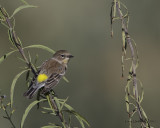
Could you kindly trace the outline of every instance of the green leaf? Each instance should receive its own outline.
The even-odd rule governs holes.
[[[65,103],[64,106],[69,110],[65,110],[65,111],[70,113],[74,115],[75,115],[75,116],[78,120],[80,123],[82,127],[82,128],[86,128],[84,127],[84,123],[82,122],[84,122],[89,126],[90,126],[88,121],[78,113],[69,105]],[[61,103],[61,102],[60,101],[60,103]],[[62,101],[62,103],[63,103],[63,102]]]
[[[31,46],[24,47],[24,49],[29,48],[39,48],[47,51],[53,54],[55,53],[55,51],[48,47],[43,45],[29,45]]]
[[[148,118],[145,112],[141,106],[141,110],[143,115],[148,122]]]
[[[55,110],[52,105],[51,100],[52,100],[48,94],[46,97],[48,101],[50,107],[53,112],[54,114],[55,112]]]
[[[43,45],[31,45],[26,47],[25,47],[22,49],[33,48],[39,48],[47,51],[53,54],[55,53],[55,51],[48,47]],[[9,56],[13,53],[17,52],[19,50],[14,50],[12,51],[8,53],[7,53],[1,57],[0,58],[0,64]],[[67,82],[69,81],[65,78],[63,79]]]
[[[47,99],[42,99],[38,101],[33,101],[26,109],[24,113],[21,121],[20,128],[23,128],[24,122],[28,114],[33,107],[38,103],[46,100]]]
[[[66,103],[64,105],[68,110],[73,111],[75,110],[71,107],[71,106]]]
[[[50,114],[56,116],[57,116],[57,114],[52,112],[40,111],[44,114]]]
[[[12,33],[13,33],[13,29],[11,28],[9,28],[8,31],[9,40],[13,46],[15,46]]]
[[[113,9],[114,7],[113,12],[113,17],[116,17],[116,2],[118,1],[114,0],[114,2]]]
[[[42,111],[42,113],[49,113],[55,115],[56,115],[56,113],[53,108],[43,107],[42,106],[43,109],[49,111],[53,111],[51,112],[53,113],[49,112]]]
[[[26,74],[26,81],[29,82],[29,78],[30,74],[31,71],[29,69]]]
[[[69,82],[69,81],[64,75],[63,78],[68,84]]]
[[[88,121],[78,113],[74,111],[75,116],[76,116],[80,123],[83,128],[83,124],[84,126],[83,122],[84,122],[89,126],[90,126]]]
[[[21,0],[21,2],[22,2],[27,5],[29,4],[24,0]]]
[[[59,126],[54,125],[56,126],[52,125],[47,125],[49,126],[44,126],[40,128],[61,128],[63,127]]]
[[[71,115],[69,115],[69,121],[68,122],[70,128],[71,122]]]
[[[136,43],[133,38],[132,40],[135,47],[136,54],[137,60],[136,58],[137,63],[136,64],[136,68],[138,68],[139,64],[139,59],[137,47]]]
[[[40,45],[31,45],[26,47],[25,47],[22,49],[33,48],[39,48],[47,51],[53,54],[56,52],[50,48],[46,47],[48,46]],[[0,58],[0,64],[9,56],[13,53],[18,51],[19,50],[14,50],[6,54],[1,57]],[[67,83],[69,81],[65,78],[64,78]]]
[[[6,54],[1,57],[0,58],[0,64],[9,56],[13,53],[17,51],[18,50],[13,50],[15,51],[12,51]]]
[[[40,127],[43,128],[53,128],[53,126],[42,126],[44,127]]]
[[[66,126],[64,122],[62,122],[63,127],[66,128]]]
[[[47,123],[50,125],[55,126],[59,126],[60,128],[60,126],[54,123]]]
[[[52,110],[52,108],[45,107],[41,107],[46,110]]]
[[[36,65],[38,60],[38,56],[39,57],[37,53],[34,61],[34,65]]]
[[[24,72],[29,71],[27,70],[29,69],[25,70],[22,71],[14,77],[13,81],[11,85],[10,93],[11,107],[13,106],[13,102],[14,90],[16,83],[18,79]]]
[[[32,60],[31,57],[30,52],[28,50],[28,56],[30,64]]]
[[[21,6],[20,6],[16,9],[15,10],[11,16],[10,15],[10,19],[16,14],[23,9],[28,8],[36,8],[38,6],[35,6],[26,4]]]
[[[61,105],[60,109],[58,110],[61,111],[62,110],[64,106],[68,99],[68,96]]]
[[[141,97],[140,97],[138,102],[141,103],[143,99],[144,95],[144,91],[142,82],[137,78],[138,82],[139,81],[141,88]]]
[[[57,105],[58,109],[59,111],[60,109],[60,103],[57,97],[54,97],[54,99]]]
[[[129,113],[129,100],[127,92],[125,97],[126,105],[127,113]]]
[[[75,116],[80,123],[82,127],[83,128],[85,128],[84,123],[84,122],[89,126],[90,126],[88,121],[78,113],[76,111],[72,110],[64,110],[64,111],[72,114],[75,115]]]
[[[77,116],[76,117],[77,119],[80,123],[82,127],[83,128],[85,128],[83,121]]]
[[[5,23],[1,21],[1,18],[0,20],[1,22],[0,23],[5,27],[8,29],[10,28],[5,24]]]

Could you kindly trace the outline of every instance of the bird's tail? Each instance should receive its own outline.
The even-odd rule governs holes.
[[[32,86],[24,93],[24,97],[25,96],[30,99],[33,98],[33,97],[39,89],[40,88],[36,88]]]
[[[24,97],[25,96],[30,99],[32,99],[34,95],[35,95],[37,91],[45,85],[45,83],[37,83],[36,87],[35,85],[30,86],[28,90],[24,93]]]

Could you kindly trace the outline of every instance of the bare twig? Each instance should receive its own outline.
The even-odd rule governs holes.
[[[6,114],[7,117],[4,117],[8,119],[11,124],[13,128],[16,128],[12,120],[11,119],[11,115],[10,117],[6,109],[6,108],[4,110]]]
[[[4,96],[0,96],[0,109],[1,107],[4,111],[6,115],[7,116],[2,116],[9,121],[13,128],[16,128],[11,118],[12,114],[12,113],[9,114],[7,110],[7,107],[10,106],[10,103],[6,104],[8,105],[4,105],[3,100],[5,98],[5,94]]]

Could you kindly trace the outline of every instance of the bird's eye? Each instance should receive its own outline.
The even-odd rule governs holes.
[[[62,54],[61,57],[64,58],[66,56]]]

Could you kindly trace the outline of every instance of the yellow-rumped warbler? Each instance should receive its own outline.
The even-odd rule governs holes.
[[[71,58],[73,57],[68,51],[64,50],[58,50],[53,56],[53,57],[48,60],[45,61],[41,66],[37,76],[34,78],[33,79],[28,90],[28,91],[25,92],[24,95],[25,96],[30,99],[34,96],[39,89],[43,89],[41,91],[42,94],[44,94],[50,91],[53,87],[57,85],[60,80],[65,74],[67,67],[67,65],[70,59]]]

